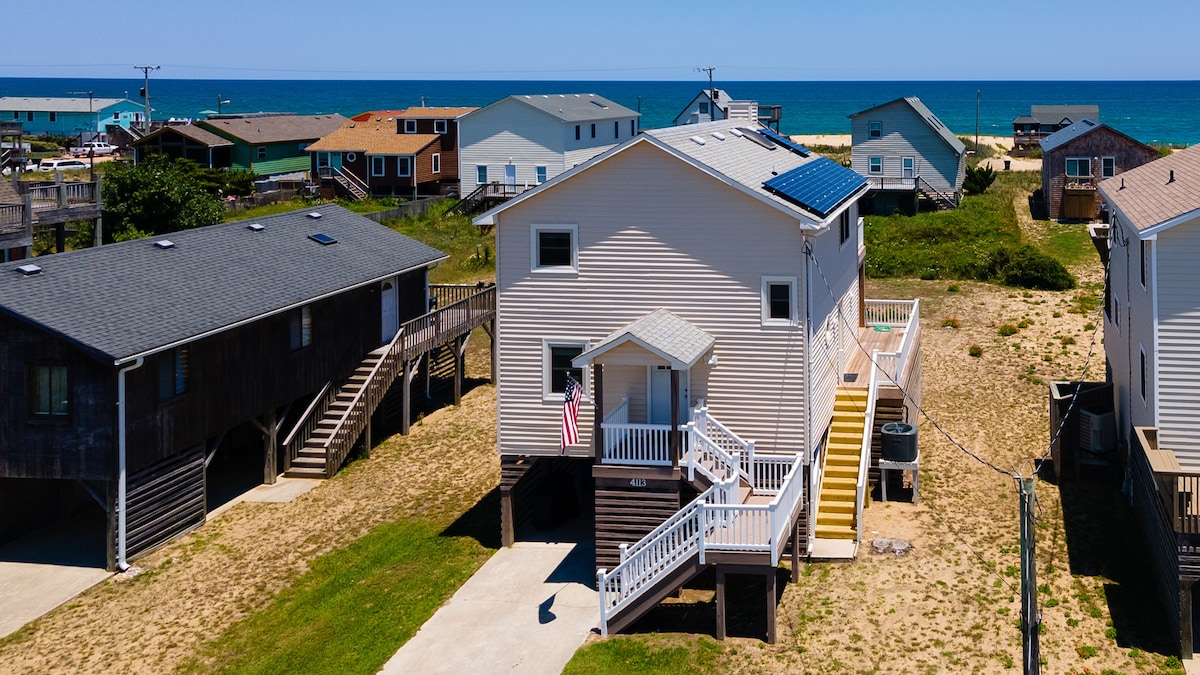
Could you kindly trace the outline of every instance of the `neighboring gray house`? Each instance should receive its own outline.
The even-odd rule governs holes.
[[[742,119],[649,130],[476,218],[475,224],[495,227],[497,258],[498,448],[500,455],[503,543],[511,544],[524,518],[552,513],[577,496],[581,510],[593,505],[597,564],[607,570],[600,575],[602,631],[617,630],[707,566],[716,566],[719,580],[728,572],[766,575],[771,608],[776,563],[790,539],[797,556],[820,549],[825,557],[853,557],[861,534],[856,508],[864,499],[873,425],[869,389],[897,420],[904,415],[902,397],[887,398],[860,356],[859,344],[875,340],[890,376],[916,392],[909,354],[916,354],[917,301],[862,299],[864,252],[857,201],[867,188],[862,176]],[[567,373],[582,385],[578,443],[560,445]],[[668,542],[654,529],[670,518],[695,535]],[[697,499],[724,515],[697,522]],[[717,523],[726,516],[747,525],[735,534]],[[892,330],[871,328],[885,311]]]
[[[544,182],[633,136],[638,132],[639,113],[595,94],[550,94],[546,95],[513,95],[463,116],[459,121],[459,151],[461,195],[468,195],[481,185],[494,183],[506,193],[515,194]]]
[[[1200,255],[1200,147],[1194,146],[1124,172],[1099,184],[1099,191],[1112,210],[1110,220],[1104,332],[1108,379],[1113,385],[1117,445],[1128,449],[1129,494],[1147,542],[1168,620],[1185,658],[1192,655],[1193,584],[1200,579],[1200,404],[1200,294],[1200,268],[1195,264]]]
[[[758,122],[759,109],[758,102],[733,100],[725,90],[715,88],[710,90],[703,90],[674,118],[674,126],[700,123],[727,119],[740,119],[752,122]]]
[[[952,208],[958,204],[965,172],[965,146],[917,97],[904,97],[851,115],[852,135],[852,169],[869,180],[871,190],[862,206],[863,212],[890,213],[897,209],[911,214],[919,208],[919,200],[924,198],[937,208]]]
[[[1030,115],[1016,117],[1013,122],[1013,156],[1025,155],[1032,148],[1039,146],[1041,139],[1086,118],[1095,122],[1100,122],[1099,106],[1094,105],[1032,105]]]

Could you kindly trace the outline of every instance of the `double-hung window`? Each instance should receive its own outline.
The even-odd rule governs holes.
[[[1115,176],[1115,157],[1111,156],[1106,157],[1101,157],[1101,164],[1102,168],[1101,177],[1104,178],[1110,178]]]
[[[535,166],[536,176],[536,181],[539,185],[547,180],[547,166]]]
[[[870,174],[883,174],[883,157],[870,157],[868,169]]]
[[[267,146],[256,146],[256,159],[261,160],[265,160],[267,157]]]
[[[482,185],[488,183],[488,171],[486,165],[476,165],[477,180],[477,184]]]
[[[1090,158],[1067,158],[1065,170],[1066,178],[1067,182],[1090,182],[1092,178],[1091,171],[1091,162]]]
[[[533,224],[531,228],[531,269],[535,272],[578,272],[578,244],[577,240],[578,230],[577,225],[545,225]]]
[[[763,276],[762,281],[762,295],[761,302],[762,324],[766,326],[794,326],[798,324],[798,310],[797,277],[789,276]]]
[[[64,365],[33,365],[30,370],[29,395],[31,416],[36,419],[65,419],[69,413],[69,385],[68,368]]]
[[[841,213],[839,224],[839,244],[845,244],[851,237],[850,209],[846,209]]]
[[[417,121],[414,119],[405,119],[404,122],[404,133],[409,134],[413,134],[417,133]]]
[[[590,126],[591,138],[596,138],[596,125],[597,124],[593,123]]]
[[[565,393],[568,373],[583,387],[584,397],[588,391],[586,380],[587,370],[573,366],[572,360],[580,355],[587,347],[587,342],[583,340],[559,339],[544,339],[543,344],[543,398],[551,402],[561,404],[563,395]]]
[[[882,123],[879,121],[871,121],[869,124],[869,138],[874,139],[882,138]]]
[[[382,156],[373,156],[370,158],[371,164],[371,175],[374,177],[381,177],[386,175],[386,158]]]
[[[401,157],[397,157],[397,176],[402,177],[407,177],[412,175],[412,158],[407,156],[403,156]]]
[[[432,154],[431,160],[432,166],[432,173],[436,174],[441,172],[440,154],[434,153],[436,154]]]

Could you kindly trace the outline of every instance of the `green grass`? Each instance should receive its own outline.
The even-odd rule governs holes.
[[[1049,221],[1039,221],[1045,228],[1043,237],[1034,245],[1041,251],[1057,259],[1068,267],[1074,267],[1098,260],[1098,254],[1084,224],[1065,224]]]
[[[225,222],[253,219],[297,210],[313,206],[314,202],[298,198],[287,201],[243,210],[228,211],[224,218]],[[336,201],[335,203],[355,213],[361,214],[377,212],[393,208],[398,204],[397,200],[372,198],[358,201]]]
[[[466,283],[495,280],[495,240],[494,233],[483,234],[464,216],[445,215],[454,202],[447,200],[431,207],[427,213],[420,216],[386,220],[385,224],[402,233],[425,243],[450,255],[450,259],[442,263],[430,273],[430,283]]]
[[[587,645],[578,650],[563,671],[564,675],[603,674],[623,674],[628,673],[674,675],[681,673],[703,674],[719,673],[718,665],[725,650],[721,644],[708,637],[676,636],[618,636]]]
[[[441,536],[442,526],[425,521],[383,524],[349,545],[313,561],[308,572],[264,609],[233,625],[180,669],[185,672],[255,673],[317,672],[370,673],[378,670],[493,552],[470,537]]]

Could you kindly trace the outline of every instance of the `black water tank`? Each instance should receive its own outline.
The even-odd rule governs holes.
[[[903,423],[887,423],[882,428],[882,458],[889,461],[902,462],[910,462],[917,459],[917,427],[911,424]]]

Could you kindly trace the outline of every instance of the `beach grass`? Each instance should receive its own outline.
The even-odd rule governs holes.
[[[385,220],[385,224],[401,233],[423,242],[448,254],[451,258],[430,272],[430,283],[474,283],[480,281],[492,281],[495,277],[495,232],[482,233],[466,216],[448,215],[447,211],[454,202],[447,200],[434,205],[422,215]]]
[[[723,664],[724,646],[707,636],[664,635],[660,636],[611,637],[603,641],[593,642],[579,649],[563,671],[564,675],[641,673],[655,675],[673,675],[677,673],[693,673],[701,675],[720,672],[719,665]]]

